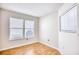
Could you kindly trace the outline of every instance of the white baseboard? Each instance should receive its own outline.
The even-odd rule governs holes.
[[[44,44],[52,48],[53,48],[57,49],[63,56],[63,53],[60,49],[55,47],[51,45],[46,43],[47,42],[40,41],[40,43]]]
[[[33,41],[35,42],[31,42],[24,44],[22,44],[10,47],[6,48],[4,48],[0,49],[0,51],[6,50],[9,49],[19,47],[30,44],[38,42],[39,41]]]

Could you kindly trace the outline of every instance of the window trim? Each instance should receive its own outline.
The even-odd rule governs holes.
[[[23,34],[23,39],[26,39],[34,38],[35,36],[35,20],[32,20],[20,18],[14,17],[10,17],[9,20],[9,24],[8,22],[9,26],[8,24],[9,28],[8,26],[9,33],[8,31],[9,35],[9,40],[18,40],[16,39],[11,39],[10,36],[10,29],[23,29],[23,33],[22,36]],[[10,28],[10,18],[21,19],[23,19],[23,28]],[[33,29],[34,31],[34,37],[33,37],[27,38],[29,37],[26,38],[25,35],[25,29]],[[34,28],[25,28],[25,20],[34,21]]]

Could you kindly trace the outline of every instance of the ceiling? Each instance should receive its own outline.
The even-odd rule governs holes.
[[[39,17],[49,14],[49,13],[57,11],[62,5],[62,3],[2,3],[1,5],[1,9],[2,8],[14,11],[19,12],[30,15],[34,16]]]

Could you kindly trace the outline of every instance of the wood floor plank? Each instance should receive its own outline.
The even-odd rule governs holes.
[[[19,47],[6,50],[2,51],[0,51],[0,55],[61,55],[61,53],[57,50],[53,48],[47,46],[41,43],[37,42],[38,43],[35,43],[23,46]]]

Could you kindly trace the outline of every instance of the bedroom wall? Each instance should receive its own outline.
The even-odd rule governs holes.
[[[58,47],[58,12],[53,12],[55,13],[51,13],[47,15],[40,18],[39,25],[39,32],[40,42],[42,42],[47,44],[52,47]]]
[[[1,36],[0,43],[2,44],[0,44],[2,47],[0,49],[2,50],[15,47],[28,44],[38,41],[37,38],[38,40],[38,28],[39,30],[38,26],[39,22],[38,23],[39,18],[37,17],[32,16],[24,14],[23,14],[16,12],[11,11],[2,9],[0,9],[1,11],[1,15],[0,13],[1,17],[0,22],[1,27],[0,25],[0,31],[1,35],[0,36]],[[36,35],[34,39],[24,40],[26,39],[19,40],[15,40],[11,41],[10,42],[9,37],[8,33],[9,35],[8,27],[8,23],[9,17],[10,17],[13,16],[26,19],[34,19],[36,23],[35,22],[36,26],[35,24],[36,28],[35,29],[36,33],[35,31]]]

